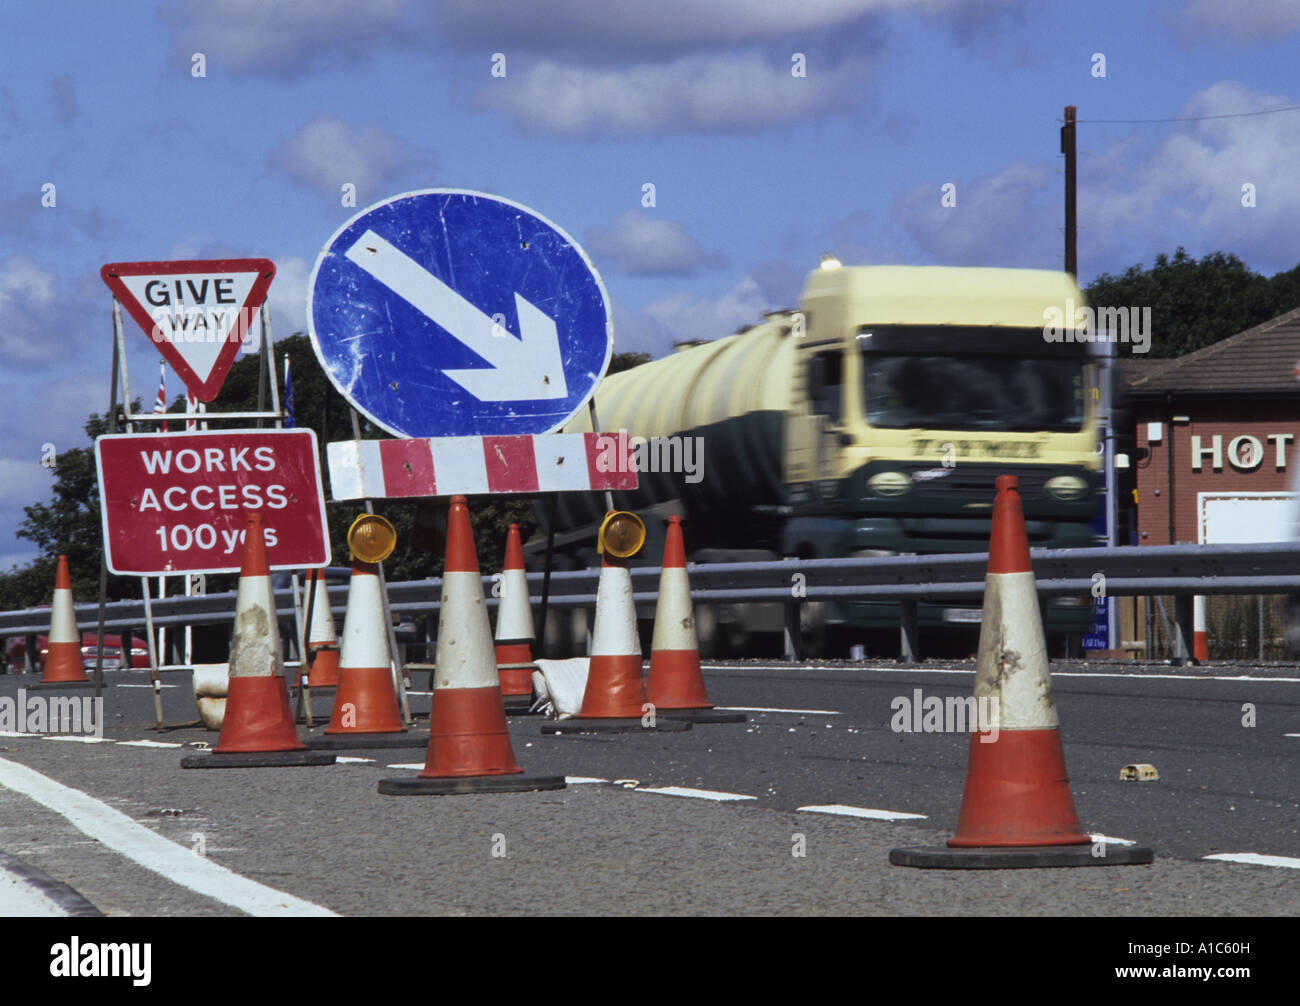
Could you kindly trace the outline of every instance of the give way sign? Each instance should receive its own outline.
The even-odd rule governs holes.
[[[275,267],[268,259],[230,259],[108,263],[101,268],[101,276],[116,298],[151,339],[162,356],[184,381],[191,396],[210,403],[217,395],[275,275]]]
[[[95,444],[107,565],[113,573],[123,575],[238,572],[242,561],[243,535],[249,511],[261,511],[269,567],[300,568],[328,565],[330,556],[317,442],[312,429],[290,430],[208,431],[179,434],[126,434],[101,436]]]

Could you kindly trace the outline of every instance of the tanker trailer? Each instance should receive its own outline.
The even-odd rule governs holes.
[[[808,276],[798,310],[770,313],[758,324],[717,341],[680,347],[668,357],[607,377],[596,390],[595,407],[600,430],[632,437],[641,486],[635,493],[614,493],[615,507],[637,511],[650,532],[640,562],[658,564],[668,515],[681,515],[691,562],[986,551],[996,475],[1017,474],[1032,547],[1091,546],[1099,469],[1096,370],[1084,332],[1073,329],[1074,306],[1085,303],[1071,276],[1053,271],[941,267],[842,267],[832,259]],[[889,602],[805,603],[800,605],[804,644],[817,653],[830,626],[860,633],[898,629],[899,607]],[[567,494],[558,501],[555,524],[559,569],[598,565],[594,536],[605,507],[603,494]],[[780,605],[740,604],[696,607],[702,650],[742,646],[753,631],[781,632]],[[1045,607],[1046,628],[1055,633],[1085,631],[1091,623],[1087,599],[1064,598]],[[979,608],[937,602],[921,604],[917,619],[922,627],[978,626]],[[565,427],[568,433],[593,429],[586,411]],[[545,532],[549,511],[544,503],[537,508]]]

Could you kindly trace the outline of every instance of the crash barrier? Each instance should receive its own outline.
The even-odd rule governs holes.
[[[694,603],[785,602],[787,656],[799,656],[799,605],[819,601],[888,600],[903,604],[902,646],[905,658],[917,655],[915,606],[922,601],[977,599],[983,596],[987,552],[940,555],[778,560],[761,562],[688,564]],[[1300,593],[1300,542],[1241,545],[1196,545],[1071,549],[1031,549],[1038,597],[1090,595],[1102,573],[1106,596],[1169,595],[1175,596],[1176,656],[1192,654],[1194,595]],[[156,626],[230,623],[234,616],[235,593],[159,598],[151,602]],[[555,608],[589,608],[595,603],[599,568],[552,572],[548,605]],[[421,613],[439,609],[441,580],[429,579],[387,584],[391,611]],[[0,613],[0,637],[35,636],[49,629],[50,609],[37,608]],[[135,600],[106,604],[106,630],[134,628],[144,624],[144,602]],[[632,567],[633,602],[650,607],[658,597],[659,566]],[[95,627],[98,609],[93,603],[74,606],[78,625],[84,631]],[[290,589],[275,591],[278,618],[289,620],[295,617]],[[329,603],[336,616],[344,613],[347,587],[329,587]],[[543,573],[527,575],[530,594],[540,598]],[[486,603],[495,608],[490,577],[484,577]],[[798,599],[791,596],[795,573],[801,574]]]

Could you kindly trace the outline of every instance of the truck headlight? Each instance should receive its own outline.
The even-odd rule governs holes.
[[[868,489],[875,495],[887,497],[899,497],[910,491],[912,483],[908,475],[900,471],[892,470],[875,473],[867,481]]]
[[[1047,480],[1044,486],[1044,491],[1054,499],[1064,502],[1073,502],[1081,499],[1088,493],[1088,484],[1086,480],[1078,476],[1070,475],[1060,475]]]

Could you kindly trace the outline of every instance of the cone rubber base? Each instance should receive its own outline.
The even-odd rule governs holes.
[[[310,751],[219,754],[215,753],[207,755],[186,757],[181,760],[181,768],[187,769],[243,768],[317,766],[336,764],[334,754]]]
[[[667,709],[659,707],[657,715],[665,719],[709,724],[716,723],[743,723],[748,722],[748,716],[744,713],[712,709]]]
[[[677,733],[692,729],[692,723],[681,719],[671,719],[665,716],[658,716],[654,726],[643,726],[641,719],[610,719],[572,718],[541,726],[541,734],[647,733],[651,732],[666,733]]]
[[[318,751],[364,749],[426,748],[428,744],[428,735],[423,733],[393,733],[325,736],[309,738],[306,742],[309,749]]]
[[[956,848],[945,846],[898,848],[889,851],[889,861],[892,865],[927,869],[1005,869],[1145,865],[1153,863],[1154,853],[1149,847],[1105,845],[1105,855],[1092,855],[1093,844],[1081,845],[1032,847],[1022,848],[972,847]]]
[[[566,789],[564,776],[548,777],[508,776],[494,776],[447,778],[430,778],[408,777],[381,779],[378,784],[378,793],[386,795],[451,795],[487,792],[504,793]]]

